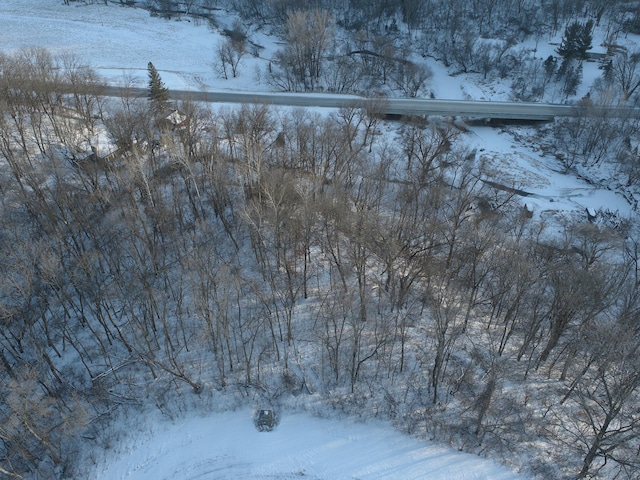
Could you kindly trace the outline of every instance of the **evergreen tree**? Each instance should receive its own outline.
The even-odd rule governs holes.
[[[580,85],[582,76],[582,64],[580,63],[575,64],[570,62],[566,69],[564,79],[563,93],[568,97],[577,93],[578,86]]]
[[[607,83],[610,83],[613,79],[613,60],[609,59],[602,67],[603,72],[602,75],[604,79]]]
[[[570,24],[565,30],[561,44],[556,52],[566,60],[571,60],[573,59],[582,60],[586,58],[586,52],[592,48],[592,37],[593,21],[590,20],[584,24],[577,21]]]
[[[592,48],[593,33],[593,21],[589,20],[584,24],[582,26],[580,34],[578,38],[577,49],[578,59],[586,59],[587,55],[586,56],[587,51]]]
[[[557,67],[557,59],[551,55],[550,55],[543,63],[545,74],[546,79],[551,79],[556,71]]]
[[[151,103],[151,108],[153,112],[157,114],[166,109],[169,103],[169,91],[165,86],[157,70],[153,64],[149,61],[148,66],[149,83],[148,84],[149,94],[148,96]]]

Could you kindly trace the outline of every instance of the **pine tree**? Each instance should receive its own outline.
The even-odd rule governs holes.
[[[543,62],[546,79],[551,79],[556,71],[557,67],[557,59],[551,55]]]
[[[157,70],[153,64],[149,61],[148,65],[149,85],[148,83],[149,94],[148,96],[151,103],[151,109],[156,114],[160,113],[166,109],[169,103],[169,91],[165,86]]]
[[[567,67],[565,75],[565,81],[563,91],[567,97],[573,95],[577,93],[578,86],[580,85],[582,76],[582,64],[578,63],[577,65],[571,64]]]
[[[577,21],[570,24],[565,30],[561,44],[557,51],[565,60],[577,59],[582,60],[586,58],[586,52],[592,48],[592,37],[593,21],[590,20],[584,24]]]
[[[584,24],[581,25],[582,29],[578,38],[577,51],[579,59],[586,59],[587,57],[586,52],[592,48],[593,33],[593,20],[589,20]]]

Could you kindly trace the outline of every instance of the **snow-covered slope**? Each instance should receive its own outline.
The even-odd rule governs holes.
[[[525,479],[488,460],[407,437],[382,424],[363,424],[349,420],[321,419],[302,414],[283,415],[280,424],[271,432],[258,432],[254,427],[249,409],[217,414],[204,418],[193,418],[175,423],[158,423],[155,431],[135,437],[130,444],[120,445],[97,466],[92,477],[98,480],[127,480],[262,479],[282,479],[307,478],[317,480],[364,479],[407,480],[520,480]]]
[[[266,65],[265,61],[250,54],[243,59],[240,69],[241,76],[230,82],[219,77],[214,68],[215,48],[223,37],[217,29],[213,29],[203,22],[197,25],[189,19],[167,21],[158,17],[151,17],[148,11],[137,8],[121,7],[115,4],[73,4],[66,7],[61,1],[37,0],[20,0],[0,3],[0,17],[2,24],[0,31],[0,48],[6,52],[33,47],[45,47],[57,54],[72,54],[91,66],[112,83],[118,83],[133,79],[142,87],[147,83],[147,62],[153,62],[169,88],[197,90],[210,87],[240,89],[247,88],[260,89],[254,74],[257,67]],[[264,43],[266,52],[273,47],[275,39],[267,39],[263,35],[255,34],[252,39]],[[225,28],[234,18],[220,11],[219,28]]]
[[[389,426],[354,423],[346,420],[323,420],[299,414],[283,415],[281,425],[272,433],[258,433],[252,425],[250,411],[244,410],[185,420],[174,423],[151,422],[150,431],[141,431],[108,452],[93,452],[96,463],[91,479],[173,479],[301,478],[324,479],[356,478],[369,479],[500,480],[522,478],[491,462],[400,434]],[[187,19],[169,21],[153,17],[145,10],[98,4],[64,6],[61,0],[6,0],[0,3],[0,48],[5,52],[27,47],[47,47],[55,53],[72,53],[93,67],[113,84],[134,79],[139,86],[145,85],[149,60],[155,64],[168,87],[178,89],[217,89],[270,90],[263,76],[271,53],[278,47],[276,38],[252,30],[250,39],[261,48],[242,60],[239,79],[225,80],[214,70],[215,47],[222,38],[218,31],[204,24],[196,25]],[[526,201],[535,211],[601,209],[619,210],[625,215],[631,214],[629,207],[619,195],[558,172],[559,166],[553,157],[524,142],[516,143],[512,134],[485,127],[473,127],[466,139],[490,168],[491,180],[529,192]],[[489,89],[471,84],[464,75],[449,79],[445,67],[434,65],[433,90],[438,98],[476,98],[501,100],[508,91],[504,85]],[[220,11],[217,21],[221,27],[231,25],[234,17]]]

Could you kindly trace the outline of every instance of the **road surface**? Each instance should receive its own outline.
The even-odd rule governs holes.
[[[468,117],[475,118],[525,120],[551,120],[556,117],[576,116],[579,112],[583,114],[597,115],[604,114],[611,117],[630,117],[640,118],[640,110],[631,108],[604,107],[578,110],[575,106],[543,103],[449,100],[409,98],[391,98],[387,97],[372,99],[348,95],[277,93],[225,92],[170,90],[170,97],[175,100],[187,100],[224,103],[257,103],[288,106],[337,108],[348,106],[372,106],[386,114],[399,115],[418,115],[422,116],[435,115]],[[126,93],[133,96],[147,96],[148,90],[143,88],[129,88]],[[105,95],[120,96],[124,91],[118,87],[106,87]]]

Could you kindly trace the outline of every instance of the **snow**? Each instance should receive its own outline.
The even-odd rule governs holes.
[[[300,413],[283,414],[281,422],[272,433],[260,433],[254,428],[249,409],[186,419],[177,422],[153,421],[148,432],[142,430],[108,452],[94,452],[98,460],[91,478],[102,480],[129,479],[172,479],[299,478],[326,479],[359,478],[373,479],[512,480],[523,478],[490,461],[401,434],[388,425],[371,422],[366,424],[344,419],[321,419]],[[148,62],[153,62],[169,89],[269,91],[265,73],[270,56],[279,46],[279,39],[249,26],[249,40],[260,47],[242,59],[239,78],[224,80],[214,69],[215,47],[223,38],[219,29],[184,19],[170,21],[150,16],[146,10],[99,4],[64,6],[61,0],[14,0],[0,2],[0,44],[5,53],[29,47],[46,47],[54,53],[71,53],[90,65],[110,83],[118,84],[131,80],[140,87],[146,84]],[[631,207],[617,192],[596,186],[563,171],[557,158],[523,138],[516,139],[512,130],[473,126],[465,139],[477,153],[476,160],[485,163],[486,179],[529,193],[521,200],[538,216],[544,212],[612,210],[626,217],[633,214]],[[509,100],[509,81],[482,84],[478,75],[451,77],[445,67],[431,59],[425,59],[434,74],[429,86],[437,99]],[[584,63],[584,80],[579,95],[583,95],[600,72],[596,63]],[[536,55],[543,58],[552,52],[559,38],[536,41]],[[220,10],[216,15],[219,28],[231,25],[235,17]],[[524,128],[519,133],[535,135],[533,129]]]
[[[124,446],[105,463],[98,466],[91,477],[97,480],[163,480],[275,478],[279,479],[310,478],[315,480],[366,479],[405,480],[418,479],[441,480],[516,480],[524,478],[488,460],[406,436],[381,423],[361,423],[348,419],[322,419],[301,413],[284,414],[279,425],[272,432],[260,432],[253,426],[251,410],[245,409],[232,412],[225,412],[202,418],[195,417],[175,423],[163,422],[155,424],[153,433],[136,437],[131,444]]]
[[[559,160],[549,153],[541,151],[538,147],[527,142],[525,138],[514,139],[513,135],[499,129],[487,127],[471,127],[475,137],[470,141],[478,150],[477,155],[479,160],[484,162],[484,169],[493,181],[511,188],[522,190],[530,194],[523,198],[529,209],[535,212],[570,211],[584,212],[588,208],[595,212],[599,210],[615,212],[624,217],[631,217],[634,213],[633,208],[621,194],[613,190],[594,184],[565,172]]]
[[[3,26],[0,32],[0,44],[5,53],[31,47],[45,47],[54,53],[76,55],[81,61],[90,65],[111,83],[121,83],[126,77],[136,79],[136,84],[142,86],[146,83],[148,61],[152,62],[161,74],[164,82],[169,88],[192,90],[210,89],[214,87],[221,89],[255,89],[255,67],[261,68],[266,65],[266,61],[248,54],[242,61],[241,67],[242,77],[231,80],[224,80],[214,71],[215,49],[223,37],[218,30],[213,30],[203,22],[197,25],[186,18],[179,20],[167,20],[150,16],[149,12],[142,9],[100,4],[64,6],[61,1],[31,0],[21,0],[14,2],[0,2],[0,16]],[[268,37],[260,33],[253,40],[267,41]]]

